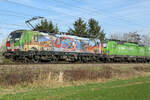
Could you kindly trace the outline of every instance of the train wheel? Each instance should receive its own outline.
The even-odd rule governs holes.
[[[51,60],[50,59],[50,63],[54,64],[57,63],[58,60],[57,57],[53,56]]]
[[[79,56],[77,62],[80,63],[82,63],[82,58],[80,57]]]
[[[9,59],[13,62],[16,62],[16,57],[11,57],[11,59]]]
[[[32,62],[36,64],[40,62],[40,58],[38,56],[34,56],[36,57],[32,58]]]
[[[22,63],[27,64],[29,63],[29,59],[25,57],[23,61],[22,62]]]
[[[88,61],[87,57],[82,57],[82,61],[83,63],[87,63]]]

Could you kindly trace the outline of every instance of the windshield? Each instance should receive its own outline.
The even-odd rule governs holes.
[[[22,32],[15,32],[17,33],[11,33],[10,38],[10,39],[19,38],[21,37]]]

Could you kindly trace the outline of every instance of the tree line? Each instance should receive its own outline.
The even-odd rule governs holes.
[[[78,18],[73,24],[73,28],[69,28],[67,32],[68,33],[80,36],[85,36],[89,38],[96,38],[102,40],[106,39],[105,38],[105,33],[98,21],[93,18],[91,18],[87,21],[89,22],[84,21],[82,18]],[[45,19],[46,20],[40,20],[42,21],[34,26],[36,27],[32,30],[37,31],[48,33],[54,33],[58,34],[59,33],[59,29],[57,25],[54,25],[52,21],[49,21]]]
[[[73,24],[73,27],[72,28],[68,28],[67,33],[79,36],[85,36],[89,38],[94,38],[94,39],[96,38],[102,40],[103,40],[107,37],[105,37],[106,34],[99,23],[96,19],[92,18],[89,19],[88,22],[84,21],[82,18],[78,18]],[[133,42],[144,45],[149,46],[150,46],[150,37],[145,35],[140,35],[136,30],[135,32],[121,33],[117,33],[111,34],[110,39],[117,40],[125,41],[129,42]],[[51,21],[49,21],[45,19],[46,20],[41,20],[41,22],[37,24],[36,25],[34,29],[32,30],[37,31],[48,33],[53,33],[57,34],[59,33],[59,29],[57,25],[53,25],[55,24]]]
[[[121,33],[117,33],[111,34],[110,39],[117,40],[125,41],[130,42],[139,43],[137,44],[145,45],[150,47],[150,36],[146,35],[142,35],[137,31],[133,32]]]

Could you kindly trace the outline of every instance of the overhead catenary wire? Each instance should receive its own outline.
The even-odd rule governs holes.
[[[23,3],[19,3],[12,1],[6,0],[4,1],[12,4],[19,5],[29,8],[32,8],[38,10],[49,12],[50,12],[50,10],[45,8],[42,8],[30,5],[22,4]],[[75,18],[77,17],[70,14],[62,12],[58,12],[61,13],[65,15],[71,16],[71,17]]]
[[[29,7],[29,8],[32,8],[37,10],[38,9],[38,10],[42,10],[42,11],[48,11],[48,12],[50,11],[49,9],[41,8],[40,7],[35,7],[36,6],[26,5],[21,3],[13,2],[13,1],[6,0],[6,2],[8,2],[8,3],[12,3],[12,4],[20,5],[28,8]],[[58,12],[64,14],[65,15],[71,16],[72,18],[77,18],[81,16],[74,16],[75,15],[67,14],[68,13]],[[111,25],[114,25],[114,24],[111,24]],[[110,23],[109,23],[110,24]],[[116,24],[115,24],[116,25]],[[118,26],[118,25],[117,25]]]
[[[9,2],[9,3],[16,4],[16,5],[20,5],[28,8],[32,8],[37,10],[41,10],[41,11],[48,11],[49,12],[50,10],[49,9],[41,8],[40,7],[32,6],[32,5],[26,5],[26,4],[18,3],[13,1],[9,1],[9,0],[3,0],[3,1]],[[78,6],[76,8],[83,9],[87,11],[89,11],[92,10],[94,13],[97,13],[100,14],[101,13],[92,9],[86,9],[86,8],[78,7]],[[64,15],[69,15],[69,16],[72,16],[73,18],[77,18],[78,17],[70,14],[67,14],[68,13],[58,12],[64,14]],[[137,26],[143,26],[142,24],[131,23],[131,22],[128,22],[133,25],[137,25]],[[117,18],[118,19],[117,17],[112,16],[108,15],[109,17]],[[144,27],[150,28],[149,27],[144,25]],[[70,7],[75,7],[75,5]],[[121,18],[120,20],[125,20]],[[111,23],[112,25],[115,25],[115,24]],[[56,1],[61,2],[57,0]],[[128,21],[126,20],[126,22]],[[107,23],[110,24],[110,23]],[[118,25],[118,26],[120,26]],[[62,1],[61,1],[62,2]],[[66,5],[66,4],[65,5]],[[106,15],[105,15],[106,16]]]
[[[23,15],[16,15],[18,14],[22,14],[17,12],[11,11],[15,13],[14,14],[10,14],[6,12],[1,13],[0,11],[1,15],[0,16],[6,16],[4,15],[9,16],[7,15],[11,16],[18,17],[26,19],[33,17],[35,15],[25,16],[27,14]],[[57,22],[62,21],[64,20],[57,19],[55,18],[45,17],[43,18],[50,19],[55,21],[59,21]]]
[[[25,27],[25,23],[22,25],[16,24],[12,24],[4,22],[0,22],[1,24],[6,25],[16,26],[21,27]],[[26,16],[18,16],[15,14],[11,14],[3,13],[4,15],[1,14],[0,16],[9,15],[9,16],[20,17],[21,18]],[[58,19],[47,17],[43,17],[47,19],[54,20],[56,22],[58,22],[63,21]],[[67,24],[62,24],[65,25],[69,25]],[[26,17],[25,19],[27,19]],[[0,11],[0,13],[1,13],[1,12]],[[24,21],[23,20],[23,22],[24,22]],[[57,23],[57,25],[58,25],[58,24]]]
[[[50,12],[50,10],[48,9],[37,7],[29,5],[27,5],[20,3],[15,2],[7,0],[2,0],[4,1],[12,4],[19,5],[29,8],[32,8],[38,10]],[[61,12],[58,12],[64,14],[65,15],[73,17],[71,18],[76,18],[76,16],[73,16],[73,15]],[[23,16],[24,15],[28,15],[30,14],[25,14],[24,12],[22,16],[22,14],[21,12],[21,16],[14,15],[14,16],[18,17],[22,17],[20,16],[27,18],[26,17],[28,16]],[[64,21],[62,20],[58,19],[60,20],[56,19],[52,19],[54,20],[59,22],[60,21]],[[16,13],[17,12],[11,11],[8,12],[12,12]],[[31,14],[29,15],[31,16]],[[12,14],[11,16],[13,16]],[[32,17],[33,17],[33,16],[32,15]]]
[[[21,12],[17,12],[10,10],[8,10],[0,9],[1,12],[7,12],[15,14],[17,14],[25,16],[35,16],[35,15],[23,13]]]
[[[95,10],[92,8],[88,9],[90,8],[86,9],[88,8],[82,8],[82,7],[71,4],[69,4],[61,0],[52,0],[54,1],[58,1],[58,3],[61,3],[65,5],[69,6],[73,8],[79,9],[83,11],[83,10],[89,13],[90,13],[89,11],[93,12],[92,13],[99,14],[103,14],[103,16],[108,17],[109,17],[122,21],[128,22],[128,23],[133,25],[142,26],[148,28],[150,28],[149,26],[145,26],[145,25],[139,23],[139,24],[131,21],[127,19],[122,16],[117,14],[118,15],[113,16],[112,13],[110,16],[109,14],[105,15],[102,13],[105,12],[100,9],[96,10]],[[119,17],[118,18],[118,16],[119,16]]]
[[[2,29],[13,30],[17,29],[18,28],[14,28],[10,27],[12,28],[5,27],[1,27],[0,25],[0,29]]]
[[[0,22],[1,24],[6,25],[15,26],[20,27],[24,27],[24,25],[14,24],[8,23]]]
[[[21,15],[18,15],[14,14],[4,13],[0,12],[0,16],[6,16],[4,15],[8,16],[12,16],[22,18],[24,19],[27,18]]]

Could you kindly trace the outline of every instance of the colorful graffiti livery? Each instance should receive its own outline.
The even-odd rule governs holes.
[[[90,40],[86,38],[80,38],[76,36],[74,36],[66,35],[68,36],[64,35],[56,35],[56,40],[54,39],[55,44],[54,45],[56,51],[59,50],[59,51],[63,51],[68,52],[66,51],[71,52],[78,52],[93,53],[101,53],[101,45],[99,40],[93,39],[95,40]]]
[[[45,33],[43,33],[32,31],[19,31],[11,33],[8,39],[11,43],[9,47],[9,50],[12,51],[18,51],[16,50],[22,51],[36,50],[39,51],[54,51],[69,52],[73,52],[90,53],[101,53],[101,44],[100,40],[96,39],[92,39],[84,38],[76,36],[68,35],[49,35]],[[16,34],[18,35],[18,37],[14,39],[13,35]],[[15,47],[19,47],[16,49],[15,48]],[[16,40],[18,41],[15,41]]]

